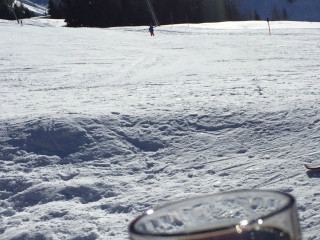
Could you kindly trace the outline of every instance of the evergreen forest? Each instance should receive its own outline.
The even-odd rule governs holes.
[[[0,0],[0,19],[15,20],[26,18],[34,17],[36,15],[32,12],[22,4],[18,4],[13,1],[15,0]]]
[[[107,27],[122,26],[157,25],[158,23],[162,25],[168,24],[191,23],[213,22],[226,21],[249,20],[261,20],[257,12],[241,14],[237,9],[233,0],[49,0],[48,5],[48,14],[51,18],[64,19],[68,27]],[[18,4],[13,0],[0,0],[0,18],[12,20],[33,17],[34,13],[30,11],[22,4]],[[287,19],[287,14],[285,8],[281,13],[277,8],[273,8],[272,20],[283,20]],[[291,3],[296,0],[286,0]],[[154,12],[153,16],[150,12]]]
[[[53,18],[64,18],[68,26],[75,27],[104,27],[142,25],[156,24],[149,10],[147,0],[61,0],[59,1],[49,0],[49,9],[48,14]],[[175,23],[195,23],[234,20],[241,20],[239,15],[232,3],[228,0],[218,0],[214,1],[206,0],[149,0],[157,18],[161,25]]]

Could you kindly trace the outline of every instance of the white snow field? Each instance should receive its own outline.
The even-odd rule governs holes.
[[[320,162],[320,23],[296,22],[271,22],[271,37],[266,22],[235,22],[155,27],[155,37],[150,37],[146,27],[130,27],[103,29],[91,28],[65,28],[62,21],[35,18],[24,21],[23,27],[12,21],[0,21],[0,240],[62,240],[128,239],[127,227],[134,218],[148,209],[173,201],[205,194],[244,189],[272,189],[292,194],[297,200],[298,211],[304,240],[320,240],[320,173],[307,171],[303,164]]]

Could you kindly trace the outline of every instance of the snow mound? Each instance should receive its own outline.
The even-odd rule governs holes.
[[[33,18],[26,19],[28,18],[22,20],[25,27],[28,26],[47,27],[62,27],[66,26],[66,23],[61,19],[51,19],[43,17],[33,17]],[[14,20],[6,20],[0,19],[0,25],[7,26],[14,25],[12,26],[18,25],[20,25],[16,23],[18,22]]]
[[[80,185],[68,184],[64,184],[60,185],[55,183],[40,183],[38,184],[34,184],[25,190],[18,193],[9,198],[8,201],[13,203],[12,205],[15,210],[20,211],[24,208],[33,206],[41,204],[45,204],[50,202],[67,201],[73,200],[77,199],[81,204],[87,204],[91,202],[96,202],[103,198],[113,197],[117,195],[114,191],[110,191],[110,187],[103,185],[99,184],[99,188],[98,188],[92,184],[84,184]]]
[[[23,24],[26,25],[32,26],[45,27],[61,27],[66,26],[66,24],[63,19],[51,19],[43,17],[35,17],[33,18],[27,19],[23,19]]]
[[[84,129],[79,126],[74,124],[74,122],[69,122],[55,119],[51,120],[47,119],[41,119],[41,120],[22,123],[22,125],[16,126],[7,126],[8,130],[8,134],[13,138],[9,142],[13,147],[17,147],[24,151],[42,155],[65,157],[80,150],[82,146],[90,144],[93,141]]]
[[[130,122],[137,120],[125,117],[118,119],[107,117],[103,120],[83,118],[70,119],[61,117],[52,119],[48,118],[42,118],[30,120],[26,120],[18,123],[6,124],[7,131],[0,135],[6,143],[1,152],[2,159],[10,159],[15,153],[17,162],[24,162],[29,164],[36,161],[39,166],[43,166],[60,160],[49,156],[55,156],[66,161],[73,159],[90,160],[99,157],[110,157],[126,153],[139,152],[155,152],[166,147],[166,142],[159,136],[160,130],[155,129],[152,122],[147,121],[140,123]],[[127,149],[124,153],[123,149]],[[28,154],[20,154],[25,152]],[[89,149],[92,151],[85,151]]]

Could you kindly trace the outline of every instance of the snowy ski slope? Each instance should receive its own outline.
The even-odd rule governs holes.
[[[189,197],[238,189],[274,189],[292,194],[297,201],[304,240],[319,240],[320,214],[320,173],[307,171],[303,164],[319,162],[320,116],[320,23],[294,22],[271,22],[271,37],[266,22],[234,22],[209,24],[162,26],[155,29],[155,37],[150,37],[146,27],[130,27],[105,29],[65,28],[62,21],[36,18],[24,21],[23,27],[12,21],[0,21],[0,240],[27,239],[91,239],[128,239],[127,225],[137,216],[149,208]]]

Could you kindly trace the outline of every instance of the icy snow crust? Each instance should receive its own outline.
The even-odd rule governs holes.
[[[0,21],[0,192],[0,240],[80,239],[84,240],[105,239],[128,239],[127,228],[129,222],[149,208],[173,201],[204,194],[240,189],[274,189],[292,194],[297,201],[304,240],[319,239],[320,215],[320,174],[306,171],[302,164],[319,161],[320,99],[320,24],[301,22],[271,22],[272,35],[268,36],[267,22],[247,22],[189,25],[162,26],[155,29],[155,37],[149,37],[146,27],[132,27],[107,29],[65,28],[62,22],[35,18],[24,22],[23,28],[12,21]]]

